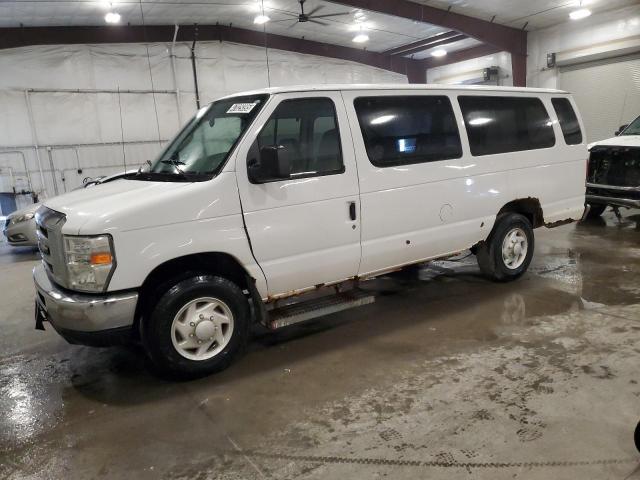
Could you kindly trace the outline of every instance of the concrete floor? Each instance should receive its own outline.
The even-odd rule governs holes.
[[[380,292],[377,303],[273,334],[254,337],[246,356],[224,373],[189,383],[168,383],[148,373],[143,355],[132,349],[95,349],[69,346],[52,331],[34,331],[30,272],[37,260],[34,251],[0,248],[0,478],[335,479],[339,478],[640,479],[640,456],[632,444],[632,433],[640,414],[640,213],[628,212],[621,223],[609,214],[601,221],[537,231],[537,251],[529,274],[513,284],[493,284],[479,277],[474,259],[435,263],[420,273],[421,280],[382,279],[370,286]]]

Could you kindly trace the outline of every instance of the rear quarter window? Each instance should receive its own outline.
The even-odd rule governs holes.
[[[567,145],[582,144],[583,137],[577,116],[570,102],[567,98],[553,98],[551,101],[557,116],[565,141]]]
[[[553,147],[555,143],[555,137],[551,120],[545,107],[541,100],[535,97],[519,97],[481,96],[459,96],[458,100],[464,119],[472,155],[477,156],[530,150]]]

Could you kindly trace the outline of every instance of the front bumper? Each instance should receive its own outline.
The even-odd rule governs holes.
[[[36,228],[35,219],[32,219],[15,224],[11,224],[5,228],[4,233],[7,238],[9,244],[13,246],[26,246],[37,247],[38,243],[36,232]]]
[[[131,334],[135,319],[135,314],[138,298],[138,292],[91,294],[72,292],[62,289],[51,282],[42,264],[34,268],[33,274],[36,291],[36,314],[40,316],[40,320],[47,320],[69,343],[92,345],[106,345],[119,343]]]
[[[640,187],[618,186],[597,184],[593,183],[587,183],[586,202],[589,204],[599,204],[635,208],[640,208]]]

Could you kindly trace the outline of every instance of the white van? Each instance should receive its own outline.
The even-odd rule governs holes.
[[[200,110],[147,170],[118,181],[50,199],[36,214],[43,263],[34,270],[37,329],[46,320],[71,343],[107,345],[138,337],[159,369],[181,376],[201,375],[227,367],[242,349],[253,321],[275,328],[372,301],[372,297],[359,290],[357,282],[410,265],[472,249],[484,274],[497,281],[513,280],[526,272],[534,251],[534,228],[580,220],[584,210],[587,151],[582,125],[570,95],[562,91],[514,88],[389,85],[381,86],[327,86],[267,89],[225,97]]]

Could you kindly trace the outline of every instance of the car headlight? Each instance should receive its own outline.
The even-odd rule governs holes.
[[[21,223],[33,219],[36,213],[30,212],[29,213],[21,214],[10,217],[10,223],[13,224]]]
[[[76,290],[92,292],[100,292],[105,290],[116,264],[112,244],[112,239],[110,235],[90,236],[71,236],[65,235],[64,241],[67,271],[68,288]]]

